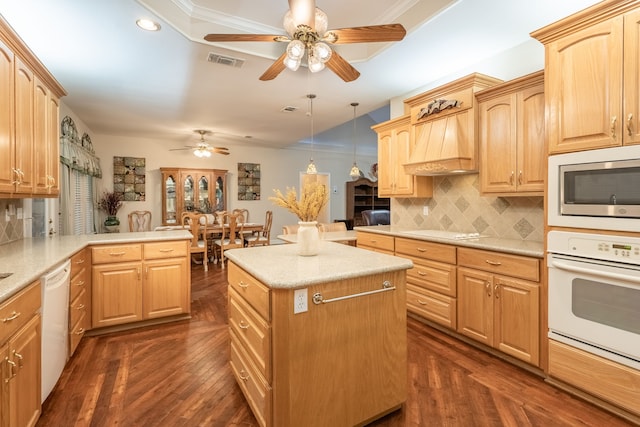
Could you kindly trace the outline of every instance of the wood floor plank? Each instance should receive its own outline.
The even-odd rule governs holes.
[[[199,265],[192,268],[192,286],[191,319],[163,325],[149,326],[136,330],[83,338],[52,393],[43,405],[43,413],[37,427],[183,427],[258,427],[257,423],[232,374],[229,364],[229,333],[227,321],[227,272],[213,263],[207,273]],[[408,399],[402,408],[370,424],[376,427],[423,426],[476,427],[547,426],[620,427],[632,424],[545,383],[537,376],[409,317],[407,328],[408,358]]]

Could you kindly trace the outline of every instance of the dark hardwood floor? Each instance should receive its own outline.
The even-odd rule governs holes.
[[[226,271],[213,263],[207,273],[195,265],[192,271],[192,320],[94,337],[85,337],[65,369],[56,387],[43,405],[43,412],[37,426],[258,426],[229,368],[229,342],[226,307]],[[408,319],[408,399],[404,407],[371,424],[380,427],[417,426],[629,426],[627,422],[547,384],[540,378],[414,320]]]

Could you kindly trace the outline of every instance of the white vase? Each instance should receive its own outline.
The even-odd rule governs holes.
[[[302,256],[312,256],[317,255],[319,251],[320,241],[319,233],[317,225],[317,221],[311,221],[307,222],[303,221],[298,221],[299,226],[297,234],[297,238],[298,254]]]

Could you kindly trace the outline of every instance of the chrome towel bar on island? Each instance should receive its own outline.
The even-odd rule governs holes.
[[[336,302],[337,301],[364,296],[383,292],[395,290],[397,288],[388,281],[384,281],[382,285],[382,289],[380,289],[358,293],[329,299],[325,300],[320,292],[315,293],[312,298],[314,304],[318,305],[324,303]]]

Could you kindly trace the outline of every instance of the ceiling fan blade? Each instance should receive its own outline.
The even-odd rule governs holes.
[[[287,54],[285,52],[277,59],[275,61],[260,77],[259,79],[263,81],[273,80],[276,77],[286,68],[284,62],[284,58],[285,60]]]
[[[204,37],[204,40],[211,42],[265,42],[282,41],[282,35],[272,35],[250,34],[209,34]]]
[[[195,148],[193,147],[186,147],[182,148],[179,148],[169,149],[169,151],[176,151],[189,150]]]
[[[314,0],[289,0],[289,7],[294,22],[298,24],[298,25],[302,24],[307,25],[313,29],[315,25],[315,10],[316,6]]]
[[[335,73],[342,79],[346,82],[349,82],[355,80],[360,76],[360,72],[358,71],[341,56],[337,52],[333,51],[331,58],[327,61],[325,65]]]
[[[406,34],[405,28],[400,24],[388,24],[382,25],[356,27],[330,30],[330,32],[335,34],[338,37],[334,44],[360,43],[371,42],[378,42],[399,41],[403,39]]]

